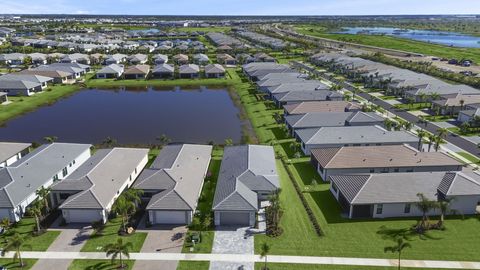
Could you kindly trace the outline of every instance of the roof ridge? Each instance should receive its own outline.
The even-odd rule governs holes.
[[[334,159],[345,147],[337,147],[336,149],[337,149],[336,153],[333,155],[327,163],[328,164],[325,164],[324,168],[326,168]],[[332,148],[334,149],[336,148]],[[326,180],[325,178],[324,180]]]
[[[367,184],[372,178],[373,177],[371,173],[368,178],[360,189],[357,193],[352,199],[350,203],[353,203],[355,200],[359,195],[365,187]]]

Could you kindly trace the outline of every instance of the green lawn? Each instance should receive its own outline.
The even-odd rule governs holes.
[[[210,265],[210,262],[206,261],[180,261],[177,267],[177,270],[208,270]]]
[[[476,136],[480,135],[480,131],[478,129],[476,130],[470,130],[466,132],[462,131],[459,127],[450,127],[446,129],[449,130],[451,132],[455,133],[459,135],[468,137],[471,136]]]
[[[480,163],[480,159],[479,159],[476,157],[466,152],[457,152],[457,154],[468,160],[472,163],[476,163],[476,164]]]
[[[182,253],[211,253],[211,252],[213,245],[214,235],[214,231],[201,231],[201,237],[202,241],[194,246],[194,247],[190,244],[185,242],[183,247],[182,248]],[[193,248],[192,252],[189,248]]]
[[[121,80],[111,79],[91,79],[86,82],[87,87],[92,88],[98,88],[103,87],[107,88],[118,87],[138,87],[136,88],[153,86],[158,87],[169,87],[169,88],[177,86],[181,87],[198,86],[227,86],[231,84],[231,80],[227,79],[218,78],[201,78],[199,79],[176,79],[164,80],[160,79],[142,80],[127,80],[119,79]]]
[[[363,266],[356,266],[334,265],[320,265],[298,264],[288,264],[272,263],[268,263],[267,267],[270,270],[397,270],[397,267],[385,267]],[[402,267],[403,270],[429,270],[433,268],[416,268]],[[264,265],[263,263],[255,263],[255,270],[262,270]]]
[[[455,120],[454,119],[452,116],[448,115],[430,115],[428,116],[424,116],[424,119],[431,122],[443,122],[451,120]]]
[[[101,234],[97,233],[91,235],[89,239],[86,242],[81,251],[84,252],[97,252],[101,251],[103,246],[107,244],[116,242],[116,239],[119,238],[118,231],[121,225],[121,218],[115,218],[110,220],[109,220],[105,226],[105,228]],[[132,247],[130,252],[139,252],[148,233],[135,232],[134,234],[127,236],[122,236],[123,242],[132,242]]]
[[[52,104],[61,98],[69,95],[80,89],[77,85],[57,85],[50,87],[43,92],[32,95],[34,96],[11,97],[7,97],[13,102],[7,105],[2,105],[0,111],[0,124],[1,124],[12,118],[17,116],[34,110],[39,107],[47,105]]]
[[[260,244],[266,241],[271,247],[271,254],[318,256],[370,257],[387,258],[394,258],[394,255],[383,253],[384,247],[391,244],[394,235],[407,234],[408,229],[417,222],[417,219],[351,220],[341,218],[341,211],[339,205],[329,191],[329,184],[321,183],[320,178],[306,158],[294,159],[289,166],[296,181],[302,189],[311,184],[313,177],[320,183],[310,192],[304,193],[306,199],[325,234],[321,237],[317,236],[302,204],[286,172],[285,167],[278,161],[278,165],[282,189],[281,198],[285,212],[280,223],[284,231],[280,237],[272,238],[262,235],[255,235],[255,249],[258,254]],[[477,234],[480,223],[478,217],[466,217],[462,220],[461,218],[447,219],[445,231],[432,231],[422,238],[416,235],[406,235],[411,239],[412,249],[405,251],[404,258],[419,259],[460,260],[478,260],[478,252],[480,244],[472,235]],[[277,124],[273,116],[275,111],[267,106],[268,102],[256,99],[254,88],[238,88],[237,90],[247,113],[261,143],[274,145],[276,153],[281,156],[290,155],[287,150],[288,146],[282,143],[285,139],[285,133],[277,131],[281,124]],[[382,226],[387,227],[381,233],[377,233]]]
[[[14,263],[12,258],[0,258],[0,265],[9,269],[19,269],[26,270],[31,269],[34,264],[36,263],[37,259],[23,259],[25,264],[27,264],[23,267],[20,267],[17,259],[16,263],[15,261]]]
[[[440,57],[462,59],[460,58],[470,59],[477,63],[480,62],[480,49],[476,48],[461,48],[451,47],[428,43],[389,36],[371,35],[334,34],[326,33],[324,28],[317,28],[312,25],[306,25],[302,26],[299,26],[295,28],[298,32],[308,35],[337,40],[341,41],[373,46],[419,53],[429,55]]]
[[[398,104],[394,105],[395,108],[400,109],[406,110],[409,111],[414,111],[423,109],[428,108],[430,107],[430,103],[415,103],[411,104]]]
[[[174,28],[175,31],[180,32],[188,32],[186,33],[193,32],[197,32],[201,31],[206,32],[223,32],[230,31],[231,29],[231,27],[223,26],[214,26],[210,27],[190,27]]]
[[[73,261],[69,267],[68,270],[114,270],[118,269],[119,263],[118,259],[115,263],[116,264],[111,264],[111,260],[91,260],[76,259],[78,260],[73,260]],[[123,269],[125,270],[129,270],[133,269],[134,261],[130,260],[124,262],[129,266],[126,268]]]
[[[58,231],[48,231],[38,236],[33,236],[32,233],[35,227],[35,218],[25,217],[2,236],[2,246],[3,244],[3,239],[7,238],[15,232],[24,235],[28,235],[28,240],[27,238],[26,245],[31,245],[31,248],[24,248],[24,250],[29,251],[46,251],[51,244],[57,237],[61,233]]]

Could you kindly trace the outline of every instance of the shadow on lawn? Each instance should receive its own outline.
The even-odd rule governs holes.
[[[409,228],[390,228],[386,226],[381,226],[377,232],[382,238],[382,239],[394,241],[399,238],[402,238],[408,241],[410,241],[413,237],[417,237],[422,240],[440,240],[443,238],[434,236],[428,231],[421,234],[417,233],[413,227],[413,226]]]
[[[85,270],[107,270],[120,269],[118,264],[117,263],[113,264],[109,262],[99,262],[101,263],[97,263],[93,265],[91,265],[86,267]],[[125,269],[127,269],[126,267]]]

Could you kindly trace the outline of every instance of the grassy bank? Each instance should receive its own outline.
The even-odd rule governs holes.
[[[391,49],[413,52],[440,57],[462,59],[460,58],[470,59],[477,63],[480,62],[480,48],[463,48],[451,47],[428,43],[389,36],[371,35],[332,34],[325,32],[325,28],[320,28],[310,25],[304,25],[294,28],[300,33],[308,35],[348,42]]]
[[[86,86],[90,88],[98,88],[102,87],[106,88],[119,87],[170,87],[168,88],[177,87],[183,87],[206,86],[215,86],[224,87],[232,85],[232,81],[225,78],[226,79],[181,79],[163,80],[159,79],[143,80],[127,80],[105,79],[92,79],[86,82]]]
[[[0,105],[0,124],[1,124],[12,118],[34,110],[42,106],[48,105],[53,103],[60,99],[69,95],[80,89],[80,87],[76,85],[57,85],[50,87],[45,91],[41,93],[38,93],[32,96],[24,97],[26,96],[18,97],[9,97],[9,99],[12,103],[5,105]]]

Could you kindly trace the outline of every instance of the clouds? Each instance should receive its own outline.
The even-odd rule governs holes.
[[[480,14],[480,1],[472,0],[374,0],[252,0],[177,0],[173,1],[157,0],[84,0],[80,1],[60,0],[0,0],[0,12],[8,14],[105,14],[160,15],[351,15],[404,14]]]

